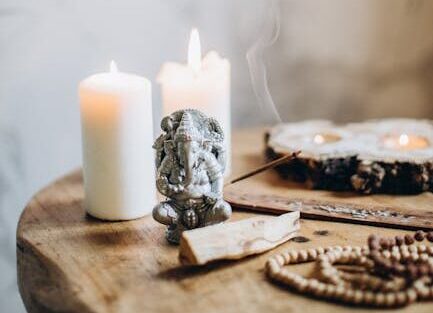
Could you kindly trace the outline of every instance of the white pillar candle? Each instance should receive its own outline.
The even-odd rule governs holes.
[[[197,30],[193,29],[191,33],[188,52],[188,64],[184,64],[168,62],[163,65],[157,79],[161,86],[163,109],[164,116],[178,110],[190,108],[200,110],[208,116],[216,118],[223,129],[226,139],[227,159],[226,175],[230,174],[231,160],[231,123],[230,100],[230,64],[228,60],[219,56],[217,52],[211,50],[202,60],[199,36]]]
[[[112,61],[110,72],[92,75],[81,82],[79,86],[79,92],[82,130],[83,168],[85,195],[84,205],[87,212],[94,217],[106,220],[126,220],[138,218],[150,213],[156,202],[156,194],[154,168],[154,153],[152,148],[153,134],[152,118],[151,85],[150,81],[145,78],[136,75],[119,72]]]

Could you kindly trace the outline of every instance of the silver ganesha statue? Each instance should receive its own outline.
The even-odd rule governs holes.
[[[224,134],[219,124],[215,119],[206,117],[203,113],[197,110],[188,109],[175,112],[163,118],[161,122],[162,135],[157,138],[153,146],[156,151],[156,161],[157,175],[156,184],[159,192],[168,198],[154,207],[153,216],[155,220],[168,226],[167,233],[167,240],[178,245],[182,231],[219,223],[229,219],[232,211],[230,206],[223,198],[223,179],[226,162],[226,153],[224,143]]]

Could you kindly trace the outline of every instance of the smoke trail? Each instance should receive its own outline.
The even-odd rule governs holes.
[[[279,37],[280,27],[279,0],[272,0],[270,5],[266,13],[264,21],[263,29],[258,39],[249,49],[246,54],[246,58],[248,63],[253,89],[255,94],[263,111],[267,108],[271,111],[273,117],[277,123],[281,123],[282,121],[271,95],[269,91],[266,67],[264,63],[264,52],[266,48],[273,45]]]

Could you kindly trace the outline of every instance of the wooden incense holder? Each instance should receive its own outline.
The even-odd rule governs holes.
[[[273,248],[281,244],[294,237],[299,229],[299,210],[281,215],[277,217],[271,216],[260,216],[234,222],[209,226],[186,231],[183,232],[180,243],[179,258],[182,264],[189,265],[203,265],[213,261],[224,259],[240,259],[247,256],[264,252]]]
[[[415,194],[427,191],[433,191],[433,122],[424,120],[398,119],[385,119],[342,125],[336,125],[328,121],[308,121],[296,123],[278,125],[267,132],[265,137],[266,145],[265,153],[268,160],[277,159],[286,154],[301,150],[302,152],[297,158],[275,167],[279,174],[284,178],[307,183],[312,189],[322,189],[339,191],[352,190],[365,194],[378,193],[401,194]]]

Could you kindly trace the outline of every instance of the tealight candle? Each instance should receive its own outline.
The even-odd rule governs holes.
[[[332,143],[341,140],[341,137],[337,135],[328,133],[322,133],[324,134],[318,133],[320,134],[315,134],[312,139],[315,144],[320,145],[328,143]]]
[[[145,78],[136,75],[119,72],[114,62],[111,62],[111,72],[93,75],[82,81],[79,86],[79,91],[82,131],[83,157],[83,171],[85,194],[84,206],[87,212],[92,216],[106,220],[125,220],[137,218],[151,212],[156,202],[156,190],[154,182],[154,153],[152,148],[153,136],[151,92],[151,82]]]
[[[425,137],[417,135],[403,133],[399,135],[388,135],[384,137],[383,142],[384,147],[389,149],[400,150],[406,150],[408,151],[413,150],[424,149],[430,146],[429,142]]]
[[[219,56],[217,52],[211,50],[202,60],[199,35],[196,29],[192,29],[190,38],[188,52],[188,64],[182,64],[171,62],[163,64],[157,80],[161,85],[163,108],[163,114],[166,116],[178,110],[191,108],[200,110],[208,116],[216,118],[223,129],[225,136],[225,140],[228,160],[227,163],[226,174],[230,173],[231,155],[231,124],[230,101],[230,64],[228,60]]]

